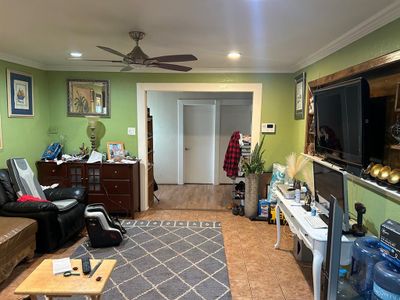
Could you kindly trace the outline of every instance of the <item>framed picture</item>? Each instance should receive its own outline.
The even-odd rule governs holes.
[[[34,115],[33,83],[33,79],[31,75],[7,69],[7,84],[8,106],[8,117],[33,117]]]
[[[395,104],[395,112],[400,112],[400,83],[399,81],[396,85],[396,89]]]
[[[295,120],[304,119],[304,118],[305,95],[306,74],[305,72],[304,72],[295,77]]]
[[[104,117],[110,117],[110,84],[108,80],[78,80],[72,79],[67,81],[68,96],[67,111],[67,116],[85,116],[92,115]]]
[[[121,156],[125,156],[124,147],[123,143],[121,142],[107,142],[107,159],[109,160],[115,158],[113,157]]]

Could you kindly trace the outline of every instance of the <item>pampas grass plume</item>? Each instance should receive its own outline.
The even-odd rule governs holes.
[[[297,155],[297,154],[293,152],[286,158],[287,166],[287,173],[289,177],[293,179],[297,177],[296,176],[304,167],[307,163],[309,161],[305,157],[301,155]]]

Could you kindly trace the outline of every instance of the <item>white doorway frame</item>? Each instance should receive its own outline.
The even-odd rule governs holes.
[[[188,100],[180,99],[177,101],[178,107],[178,184],[184,184],[184,106],[212,106],[213,110],[213,142],[212,146],[213,152],[212,162],[213,174],[213,184],[216,184],[216,161],[217,155],[216,150],[217,146],[216,140],[219,133],[219,129],[217,133],[217,131],[219,120],[217,120],[216,101],[208,99]]]
[[[252,148],[259,141],[260,137],[261,116],[262,98],[262,83],[137,83],[137,117],[138,139],[138,157],[141,159],[140,164],[140,207],[142,212],[148,210],[148,195],[147,191],[148,187],[147,168],[148,168],[147,151],[148,146],[147,141],[147,91],[174,92],[253,92],[253,98],[252,125],[251,127],[252,143]]]

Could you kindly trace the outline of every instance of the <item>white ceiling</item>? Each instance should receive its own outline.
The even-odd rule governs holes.
[[[111,1],[91,0],[82,1],[78,0],[58,1],[52,0],[30,1],[0,0],[0,58],[44,69],[55,70],[95,70],[118,71],[120,67],[106,63],[68,61],[68,54],[72,51],[81,51],[84,58],[97,59],[119,59],[117,57],[98,49],[96,45],[108,46],[127,54],[134,46],[127,33],[132,30],[142,30],[147,34],[141,44],[142,49],[150,56],[191,53],[199,57],[199,61],[185,64],[194,68],[193,72],[292,72],[333,52],[343,46],[400,16],[400,1],[388,0],[188,0],[115,0]],[[225,55],[231,50],[237,50],[243,54],[239,61],[229,61]]]

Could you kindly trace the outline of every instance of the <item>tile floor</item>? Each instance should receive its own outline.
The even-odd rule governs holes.
[[[158,220],[217,220],[222,222],[222,226],[231,288],[233,299],[287,299],[300,300],[312,299],[312,288],[311,267],[307,265],[300,266],[295,260],[290,250],[292,246],[292,238],[288,227],[284,226],[282,235],[281,250],[275,250],[273,246],[276,234],[274,225],[270,225],[264,222],[252,222],[243,217],[234,216],[228,211],[224,211],[164,210],[151,210],[138,214],[137,219]],[[69,245],[53,254],[48,254],[36,257],[32,261],[19,265],[10,277],[0,286],[0,299],[21,299],[24,297],[16,296],[12,292],[21,283],[44,258],[69,256],[81,242],[84,236]]]

